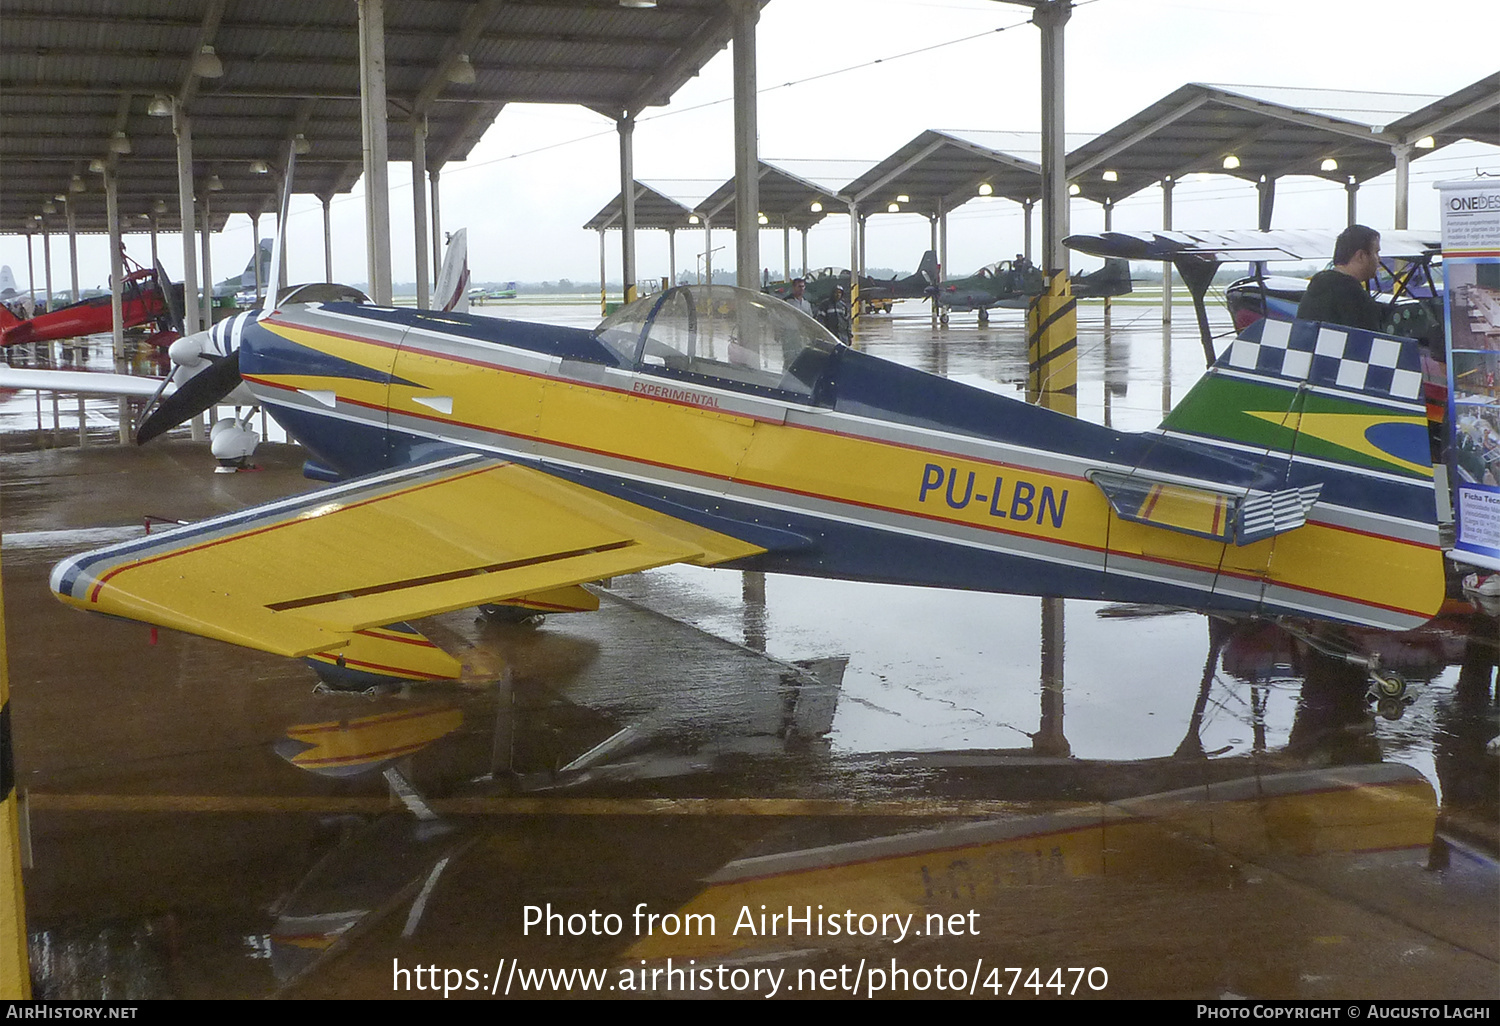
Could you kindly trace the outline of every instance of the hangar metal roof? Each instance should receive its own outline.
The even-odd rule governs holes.
[[[177,97],[191,113],[195,171],[200,178],[217,175],[225,188],[212,197],[214,214],[274,210],[277,175],[251,173],[252,160],[282,167],[293,140],[302,135],[308,151],[297,158],[295,190],[325,197],[349,190],[362,172],[357,5],[348,0],[13,0],[4,0],[4,29],[0,36],[0,231],[27,230],[44,202],[68,191],[75,174],[87,188],[73,197],[80,231],[105,229],[102,179],[88,170],[91,160],[106,160],[117,167],[122,217],[144,214],[158,198],[176,207],[176,153],[171,118],[147,115],[153,97]],[[607,0],[384,0],[390,160],[411,160],[413,117],[426,117],[428,167],[463,159],[507,102],[580,103],[613,117],[663,103],[728,42],[732,30],[730,8],[720,0],[661,0],[655,9],[629,9]],[[192,60],[204,46],[212,46],[223,67],[222,77],[197,77]],[[465,57],[473,69],[473,83],[456,81]],[[111,140],[127,139],[131,152],[110,154]]]
[[[902,211],[935,216],[940,202],[947,211],[977,196],[980,184],[989,184],[993,195],[1020,201],[1041,198],[1040,138],[1037,133],[926,130],[841,189],[843,195],[857,200],[863,213],[885,212],[891,202],[899,202]],[[1029,159],[1007,147],[1029,150],[1038,159]],[[897,199],[902,195],[909,197],[905,203]]]
[[[693,211],[688,207],[637,179],[634,183],[635,221],[637,229],[675,230],[696,227],[688,224]],[[617,195],[582,227],[589,230],[617,230],[623,228],[623,193]]]
[[[843,210],[846,206],[835,193],[809,180],[762,159],[758,164],[759,208],[769,221],[767,227],[809,228],[831,213]],[[713,228],[735,228],[735,180],[729,179],[695,207],[696,212],[709,218]],[[810,209],[816,203],[822,208],[817,211]]]
[[[1500,71],[1409,114],[1388,123],[1385,128],[1389,134],[1413,141],[1431,135],[1437,148],[1463,139],[1468,139],[1500,146],[1500,81]]]
[[[1174,180],[1190,173],[1221,173],[1252,181],[1289,175],[1313,175],[1339,183],[1367,181],[1394,168],[1393,143],[1415,141],[1421,135],[1403,136],[1392,126],[1419,121],[1418,111],[1445,108],[1446,99],[1423,95],[1282,87],[1230,86],[1188,83],[1067,155],[1067,175],[1083,197],[1100,202],[1121,199],[1171,176]],[[1439,147],[1460,137],[1449,132],[1436,142]],[[1232,155],[1239,165],[1227,169],[1223,162]]]

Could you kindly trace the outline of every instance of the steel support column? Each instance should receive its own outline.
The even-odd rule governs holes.
[[[124,341],[123,306],[124,265],[119,215],[117,182],[113,169],[107,169],[103,175],[106,198],[106,217],[109,235],[112,344],[115,372],[124,372],[126,361]],[[122,396],[117,401],[118,436],[122,445],[131,441],[131,419],[128,399]]]
[[[808,257],[808,228],[805,227],[800,229],[801,239],[801,274],[805,277],[807,273]]]
[[[203,222],[200,233],[199,243],[201,252],[203,281],[202,300],[201,308],[202,314],[201,324],[206,328],[212,325],[213,281],[212,277],[210,248],[211,244],[211,210],[209,193],[205,187],[205,196],[202,202],[203,212]],[[258,258],[258,243],[254,254]]]
[[[1410,178],[1411,144],[1392,145],[1392,153],[1395,163],[1394,228],[1398,230],[1408,229],[1409,192]]]
[[[784,215],[782,219],[783,235],[784,274],[783,281],[790,282],[792,275],[790,233],[790,227]]]
[[[418,116],[412,120],[412,148],[413,158],[411,163],[414,229],[414,249],[417,293],[416,302],[418,309],[427,309],[431,306],[428,252],[428,227],[426,194],[425,190],[427,125],[425,116]],[[435,262],[432,266],[441,266]]]
[[[733,70],[735,169],[736,282],[741,287],[754,288],[760,272],[758,215],[759,211],[756,74],[756,29],[760,8],[759,0],[730,0],[733,20]]]
[[[622,214],[621,236],[622,246],[622,298],[625,303],[633,302],[636,297],[635,206],[635,184],[633,174],[633,133],[635,125],[634,117],[628,114],[616,120],[620,151],[620,171]]]
[[[81,292],[78,267],[76,236],[76,220],[71,194],[65,205],[66,219],[69,243],[69,252],[72,295],[71,302],[78,302],[81,298]]]
[[[173,127],[176,140],[180,223],[183,252],[184,321],[183,330],[186,336],[199,330],[199,312],[197,261],[194,244],[195,228],[195,204],[193,188],[193,172],[191,122],[189,115],[178,103],[173,104]]]
[[[261,210],[251,214],[251,266],[255,273],[255,302],[258,306],[266,294],[266,279],[261,272]]]
[[[389,204],[385,45],[384,40],[384,0],[358,0],[364,185],[365,191],[367,261],[371,297],[377,305],[390,305],[392,298]]]
[[[1165,260],[1162,265],[1162,320],[1165,331],[1169,332],[1172,319],[1173,264]],[[1176,182],[1169,176],[1163,179],[1161,183],[1163,198],[1162,227],[1164,231],[1171,231],[1173,222],[1173,190]]]
[[[33,314],[34,313],[35,303],[35,277],[33,243],[34,232],[28,232],[26,236],[27,246],[28,294]]]
[[[441,226],[440,203],[440,169],[435,168],[428,171],[430,187],[432,242],[432,251],[433,267],[440,268],[442,264],[444,240]]]
[[[1068,232],[1068,195],[1065,165],[1066,146],[1064,112],[1064,27],[1071,14],[1071,0],[1049,0],[1034,10],[1031,21],[1041,30],[1042,174],[1042,266],[1049,271],[1066,270],[1067,262],[1062,240]]]
[[[670,286],[675,286],[678,284],[677,277],[677,268],[675,254],[675,228],[668,228],[667,231],[669,246],[669,264]]]
[[[857,203],[849,201],[851,255],[850,256],[851,281],[848,299],[851,331],[858,328],[859,277],[857,272],[864,244],[861,238],[863,219],[860,215]]]
[[[705,250],[704,254],[705,268],[705,284],[712,285],[713,280],[712,273],[712,254],[713,248],[711,242],[711,221],[705,216],[703,220],[705,239]]]
[[[325,265],[325,282],[332,284],[334,280],[333,275],[331,225],[331,196],[326,196],[321,199],[323,215],[323,234]]]
[[[1032,260],[1033,240],[1033,227],[1032,212],[1036,201],[1029,198],[1022,201],[1023,217],[1023,254],[1028,261]]]
[[[935,254],[938,250],[938,231],[939,213],[936,212],[929,217],[930,225],[930,248]],[[936,291],[934,291],[931,306],[931,326],[936,330],[939,320],[939,304]],[[935,290],[939,282],[934,281],[932,284]],[[941,210],[941,200],[939,210]]]
[[[43,249],[44,281],[47,310],[51,310],[53,305],[52,263],[50,248],[50,233],[45,214],[42,219],[43,237]]]
[[[599,257],[601,317],[605,315],[607,311],[606,262],[605,237],[605,229],[598,229],[599,237]]]
[[[1267,231],[1271,229],[1274,206],[1276,179],[1270,176],[1262,175],[1257,182],[1258,229],[1262,231]]]
[[[1351,176],[1345,185],[1346,197],[1346,226],[1351,226],[1357,223],[1357,192],[1360,184]]]

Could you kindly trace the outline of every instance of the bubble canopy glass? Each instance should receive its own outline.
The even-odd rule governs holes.
[[[640,371],[734,389],[813,401],[820,381],[840,343],[815,320],[781,300],[761,293],[723,285],[675,287],[626,305],[602,321],[594,334],[619,357],[624,366]]]

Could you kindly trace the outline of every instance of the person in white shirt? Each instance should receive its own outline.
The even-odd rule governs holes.
[[[792,290],[786,301],[791,305],[811,317],[815,316],[814,309],[810,301],[804,296],[806,283],[805,278],[796,276],[792,281]]]

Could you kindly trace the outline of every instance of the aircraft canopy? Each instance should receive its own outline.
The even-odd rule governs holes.
[[[626,305],[600,323],[595,335],[617,355],[625,366],[641,371],[745,391],[762,392],[811,400],[838,342],[827,330],[811,318],[777,298],[735,287],[689,285],[676,287]]]

